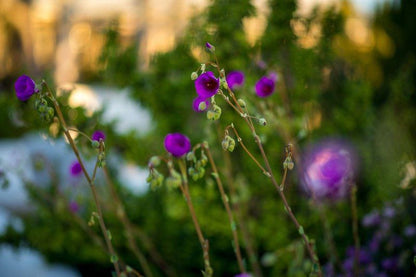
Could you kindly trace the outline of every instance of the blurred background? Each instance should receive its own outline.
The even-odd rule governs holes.
[[[416,215],[412,207],[415,202],[416,58],[416,2],[412,0],[321,1],[303,0],[176,0],[157,1],[147,0],[2,0],[0,6],[0,180],[0,276],[110,276],[112,268],[107,256],[97,241],[100,232],[97,226],[86,226],[93,209],[87,184],[82,177],[70,175],[70,165],[76,159],[62,136],[56,121],[45,123],[37,117],[32,100],[20,103],[15,96],[14,82],[22,74],[30,75],[38,84],[43,78],[55,89],[69,124],[90,135],[98,128],[106,133],[108,163],[117,191],[135,228],[137,243],[155,276],[197,276],[202,266],[199,245],[182,196],[165,188],[151,191],[146,183],[148,161],[151,156],[165,153],[162,140],[168,132],[181,132],[189,136],[193,144],[206,140],[211,144],[225,180],[238,184],[236,194],[246,222],[247,232],[264,276],[304,276],[310,267],[297,231],[285,215],[274,188],[239,148],[225,160],[219,146],[225,126],[232,122],[241,127],[241,135],[247,137],[251,134],[223,103],[223,115],[220,123],[208,122],[204,114],[196,114],[190,107],[196,91],[190,74],[211,57],[204,51],[205,41],[215,45],[219,62],[226,71],[242,70],[247,78],[240,92],[254,112],[266,118],[269,124],[259,129],[277,175],[280,179],[285,144],[295,142],[302,149],[324,138],[341,137],[353,144],[358,153],[357,195],[360,237],[363,252],[362,267],[372,269],[362,276],[414,276],[413,259],[416,249]],[[298,176],[293,171],[288,178],[288,198],[309,236],[316,240],[317,251],[327,276],[348,276],[352,244],[350,203],[347,199],[316,204],[302,190]],[[209,177],[195,183],[191,188],[203,230],[210,241],[212,261],[216,276],[234,276],[238,271],[231,244],[231,235],[220,198]],[[110,191],[106,187],[104,174],[99,174],[97,182],[114,243],[123,261],[142,271],[141,265],[129,250],[123,227],[119,222]],[[272,97],[261,101],[254,95],[254,86],[259,77],[273,72],[279,75],[277,91]],[[84,137],[74,134],[90,169],[94,166],[94,154]],[[324,225],[329,227],[335,246],[329,250]]]

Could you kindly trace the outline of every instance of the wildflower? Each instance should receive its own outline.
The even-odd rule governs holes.
[[[242,86],[244,82],[244,76],[243,72],[239,71],[231,71],[226,77],[226,79],[228,86],[231,90],[233,90]]]
[[[165,137],[164,144],[166,150],[171,154],[176,157],[180,157],[189,152],[191,148],[191,144],[189,138],[186,136],[180,133],[170,133]]]
[[[99,143],[100,139],[105,140],[106,137],[104,132],[99,130],[98,130],[94,132],[91,137],[93,141],[98,141]]]
[[[365,215],[364,216],[362,220],[362,225],[365,227],[369,227],[379,225],[381,221],[381,217],[378,211],[372,211],[372,212]]]
[[[248,273],[243,273],[239,274],[234,276],[235,277],[252,277],[252,275]]]
[[[416,235],[416,226],[414,225],[407,225],[409,226],[405,227],[404,232],[405,236],[410,237],[412,237]]]
[[[79,162],[78,161],[74,161],[71,165],[70,168],[70,172],[72,176],[77,176],[81,174],[82,172],[82,168]]]
[[[352,148],[346,144],[339,141],[324,141],[314,146],[306,152],[301,168],[302,168],[301,176],[305,189],[316,199],[326,199],[324,198],[335,200],[345,197],[350,190],[355,173],[354,160],[355,156]]]
[[[195,86],[197,94],[201,97],[205,99],[211,97],[216,94],[219,88],[219,79],[215,78],[213,72],[209,71],[200,75],[195,81]]]
[[[77,213],[79,210],[79,206],[77,202],[75,201],[70,201],[69,205],[68,206],[70,207],[68,207],[71,212],[73,213]]]
[[[21,101],[25,101],[29,99],[33,94],[37,92],[36,86],[34,81],[28,76],[26,75],[22,75],[16,80],[15,85],[15,89],[17,98]]]
[[[206,42],[205,46],[207,51],[210,52],[214,52],[215,51],[215,47],[211,44],[208,42]]]
[[[193,107],[194,111],[198,112],[202,112],[205,111],[210,104],[209,98],[205,98],[198,96],[193,101]]]
[[[264,76],[263,77],[259,79],[255,86],[256,94],[260,97],[267,97],[271,95],[274,91],[275,87],[275,82],[272,78]]]

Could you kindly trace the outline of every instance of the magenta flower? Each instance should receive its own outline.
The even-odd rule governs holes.
[[[37,92],[35,83],[30,77],[26,75],[22,75],[16,80],[15,85],[15,89],[17,98],[21,101],[25,101],[29,99],[33,94]]]
[[[82,172],[82,168],[79,162],[78,161],[74,161],[71,165],[70,168],[70,172],[72,176],[79,176]]]
[[[209,71],[200,75],[195,81],[195,86],[197,94],[201,97],[205,99],[211,97],[216,94],[219,88],[219,83],[220,85],[219,79],[215,78],[213,72]]]
[[[261,77],[257,83],[256,82],[255,88],[256,94],[260,97],[267,97],[271,95],[274,91],[275,87],[275,82],[272,78],[264,76],[262,78]]]
[[[194,111],[198,112],[202,112],[206,110],[209,106],[210,104],[210,100],[211,99],[207,98],[206,99],[199,96],[193,100],[193,107]],[[204,102],[205,104],[205,108],[201,109],[203,105],[199,105]]]
[[[100,141],[100,139],[105,140],[106,137],[104,132],[99,130],[98,130],[94,132],[91,137],[93,141]]]
[[[180,157],[189,152],[191,148],[191,144],[189,138],[186,136],[180,133],[170,133],[165,137],[164,144],[166,150],[171,154],[176,157]]]
[[[350,190],[355,174],[355,155],[352,147],[347,144],[340,141],[328,140],[315,145],[305,153],[301,169],[302,167],[301,177],[305,189],[309,194],[316,199],[328,199],[337,200],[346,196]]]
[[[228,85],[231,90],[235,90],[234,89],[242,86],[244,82],[244,76],[243,72],[239,71],[232,71],[226,76],[226,80]]]

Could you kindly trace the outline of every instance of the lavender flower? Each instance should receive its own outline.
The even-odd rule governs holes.
[[[186,136],[180,133],[170,133],[165,137],[164,144],[166,150],[171,154],[176,157],[180,157],[189,152],[191,148],[191,144],[189,138]]]
[[[37,92],[35,83],[30,77],[26,75],[22,75],[16,80],[15,85],[15,89],[17,98],[21,101],[25,101],[29,99],[33,94]]]
[[[274,91],[275,87],[275,81],[271,78],[264,76],[263,77],[259,79],[255,86],[255,90],[257,95],[262,98],[270,96]]]
[[[195,86],[197,94],[201,97],[205,99],[211,97],[216,94],[219,88],[219,83],[220,85],[219,79],[215,78],[213,72],[209,71],[200,75],[195,81]]]
[[[351,147],[341,141],[327,140],[313,146],[305,154],[304,159],[300,168],[302,168],[301,177],[305,189],[316,199],[329,199],[336,200],[345,197],[351,188],[352,179],[355,174],[354,165],[354,153]]]
[[[405,236],[410,237],[412,237],[416,235],[416,226],[414,225],[409,225],[405,227],[404,232]]]
[[[243,273],[239,274],[234,276],[235,277],[252,277],[252,275],[248,273]]]
[[[79,162],[78,161],[74,161],[71,165],[70,168],[70,172],[72,176],[79,176],[82,172],[82,168]]]
[[[233,90],[242,86],[244,82],[244,76],[243,72],[239,71],[231,71],[226,77],[226,79],[228,86],[231,90]]]
[[[210,101],[209,98],[205,98],[198,96],[193,101],[193,107],[194,111],[198,112],[202,112],[206,110],[209,106],[210,105]],[[205,103],[205,108],[204,106],[203,108],[204,104],[202,104],[200,103]]]
[[[368,227],[375,226],[381,223],[381,218],[379,212],[376,210],[371,212],[370,213],[365,215],[362,220],[362,224],[364,227]]]
[[[104,132],[99,130],[98,130],[94,132],[91,137],[93,141],[100,141],[100,139],[105,140],[106,137]]]

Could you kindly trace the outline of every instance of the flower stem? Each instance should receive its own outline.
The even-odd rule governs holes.
[[[93,180],[88,173],[80,156],[79,151],[69,131],[65,120],[61,110],[58,102],[53,95],[51,90],[45,81],[42,81],[42,85],[46,87],[47,92],[47,96],[51,99],[54,106],[60,122],[64,133],[75,155],[90,186],[90,187],[98,214],[98,218],[99,224],[105,240],[107,247],[111,257],[117,257],[116,253],[114,249],[111,241],[108,234],[108,229],[106,228],[100,203],[99,202],[98,195]],[[114,259],[113,263],[117,276],[120,276],[120,268],[118,262]]]
[[[143,254],[137,246],[134,234],[134,231],[141,233],[140,238],[145,246],[149,252],[152,259],[165,273],[168,276],[174,276],[174,273],[154,247],[150,240],[150,238],[145,234],[135,225],[133,229],[133,224],[128,217],[124,206],[118,194],[109,172],[107,165],[103,165],[103,171],[113,199],[116,205],[117,215],[122,223],[126,231],[126,236],[129,244],[128,246],[133,253],[139,261],[145,273],[146,277],[152,276],[148,263],[145,258]]]
[[[196,216],[196,214],[192,202],[189,192],[188,180],[187,177],[186,166],[183,160],[181,159],[178,161],[181,172],[182,178],[182,184],[179,186],[184,196],[190,212],[192,219],[194,225],[197,233],[198,238],[202,248],[205,268],[205,272],[204,276],[211,277],[213,273],[210,263],[209,254],[209,242],[204,237]]]
[[[268,158],[265,152],[260,138],[257,134],[254,126],[247,116],[243,116],[244,121],[245,120],[253,135],[260,151],[268,174],[272,182],[279,194],[283,202],[284,207],[293,223],[294,223],[302,238],[306,247],[308,253],[315,266],[317,267],[316,269],[318,276],[322,276],[322,274],[318,257],[314,251],[314,247],[305,233],[302,226],[299,223],[297,219],[292,211],[284,193],[282,190],[273,174]],[[236,107],[236,108],[232,105],[234,109],[241,114],[244,114],[245,112],[236,99],[234,94],[230,88],[228,88],[228,92]],[[231,102],[226,97],[226,101],[229,103]]]
[[[208,144],[201,146],[205,149],[214,174],[213,175],[217,183],[219,191],[220,191],[222,200],[226,210],[230,224],[233,236],[235,252],[238,263],[239,269],[241,273],[245,273],[246,271],[243,264],[239,243],[239,241],[236,224],[234,218],[232,211],[229,204],[229,199],[225,192],[221,179],[219,177],[219,173],[218,171],[210,150]]]
[[[354,242],[354,276],[359,276],[360,268],[359,263],[360,247],[360,243],[358,231],[358,223],[357,208],[356,193],[357,189],[355,184],[352,184],[351,193],[350,191],[351,203],[352,223],[352,227]]]

